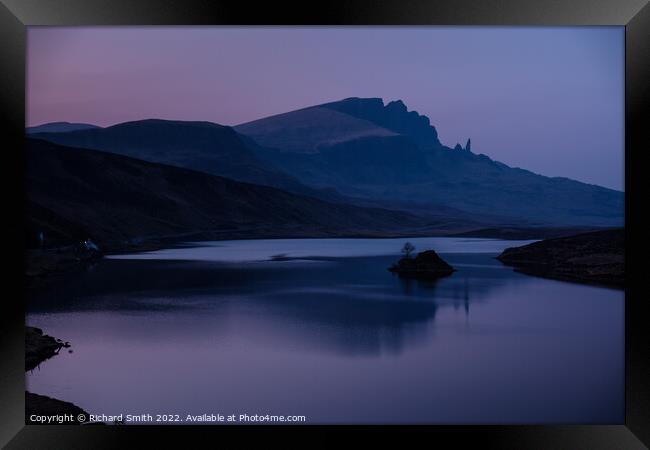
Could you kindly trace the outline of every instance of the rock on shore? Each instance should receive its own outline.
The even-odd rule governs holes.
[[[83,423],[78,420],[79,414],[84,414],[87,420],[89,416],[88,413],[79,407],[71,403],[45,396],[32,393],[25,391],[25,424],[38,424],[42,423],[30,419],[33,416],[50,416],[68,414],[72,414],[72,419],[61,424],[66,425]],[[43,331],[39,328],[27,326],[25,332],[25,370],[28,371],[34,369],[42,362],[58,354],[61,348],[65,348],[70,347],[70,344],[57,339],[51,336],[43,334]]]
[[[25,424],[46,424],[46,422],[40,422],[33,420],[34,416],[60,416],[66,414],[70,419],[60,423],[56,422],[51,422],[50,424],[72,425],[85,423],[89,419],[89,414],[81,408],[71,403],[49,397],[28,392],[25,392]],[[86,418],[82,421],[78,421],[81,415]]]
[[[28,371],[34,369],[43,361],[50,358],[58,353],[62,347],[70,347],[69,343],[65,343],[48,335],[44,335],[42,329],[27,326],[25,333],[25,370]]]
[[[506,265],[513,266],[516,271],[527,274],[555,279],[623,288],[625,279],[625,264],[624,229],[614,229],[587,233],[561,238],[545,240],[519,247],[507,248],[497,258]]]

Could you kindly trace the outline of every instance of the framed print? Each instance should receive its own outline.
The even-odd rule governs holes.
[[[641,156],[647,143],[648,65],[650,8],[645,1],[515,2],[482,1],[331,2],[301,6],[193,1],[3,1],[1,7],[2,117],[6,128],[8,282],[14,285],[4,310],[2,441],[9,448],[112,448],[141,443],[181,444],[198,434],[205,439],[270,437],[285,432],[302,443],[360,431],[383,441],[414,433],[444,445],[490,448],[645,448],[648,443],[648,354],[645,301],[638,284],[640,251],[634,243],[643,227]]]

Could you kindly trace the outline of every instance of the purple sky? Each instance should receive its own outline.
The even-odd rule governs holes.
[[[212,121],[230,126],[277,113],[352,96],[403,100],[408,107],[428,116],[437,129],[442,142],[450,146],[472,138],[472,150],[506,163],[549,176],[563,176],[616,189],[623,190],[624,132],[624,29],[620,27],[533,28],[517,27],[292,27],[30,27],[28,32],[27,95],[27,126],[54,121],[88,122],[104,126],[125,121],[152,118]]]

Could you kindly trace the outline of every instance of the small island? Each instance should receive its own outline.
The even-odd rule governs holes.
[[[437,254],[434,250],[427,250],[419,253],[414,258],[411,254],[415,251],[415,247],[408,241],[401,250],[404,255],[396,264],[388,268],[389,271],[396,274],[401,278],[432,280],[451,275],[456,270],[441,258]]]

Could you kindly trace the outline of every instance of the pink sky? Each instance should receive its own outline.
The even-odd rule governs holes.
[[[508,164],[551,176],[563,176],[622,190],[624,147],[624,36],[622,27],[529,28],[517,27],[304,27],[30,27],[28,33],[27,126],[56,121],[86,122],[104,126],[125,121],[152,118],[213,121],[229,126],[290,110],[352,96],[403,100],[409,108],[429,116],[443,143],[452,146],[471,137],[473,150]]]

